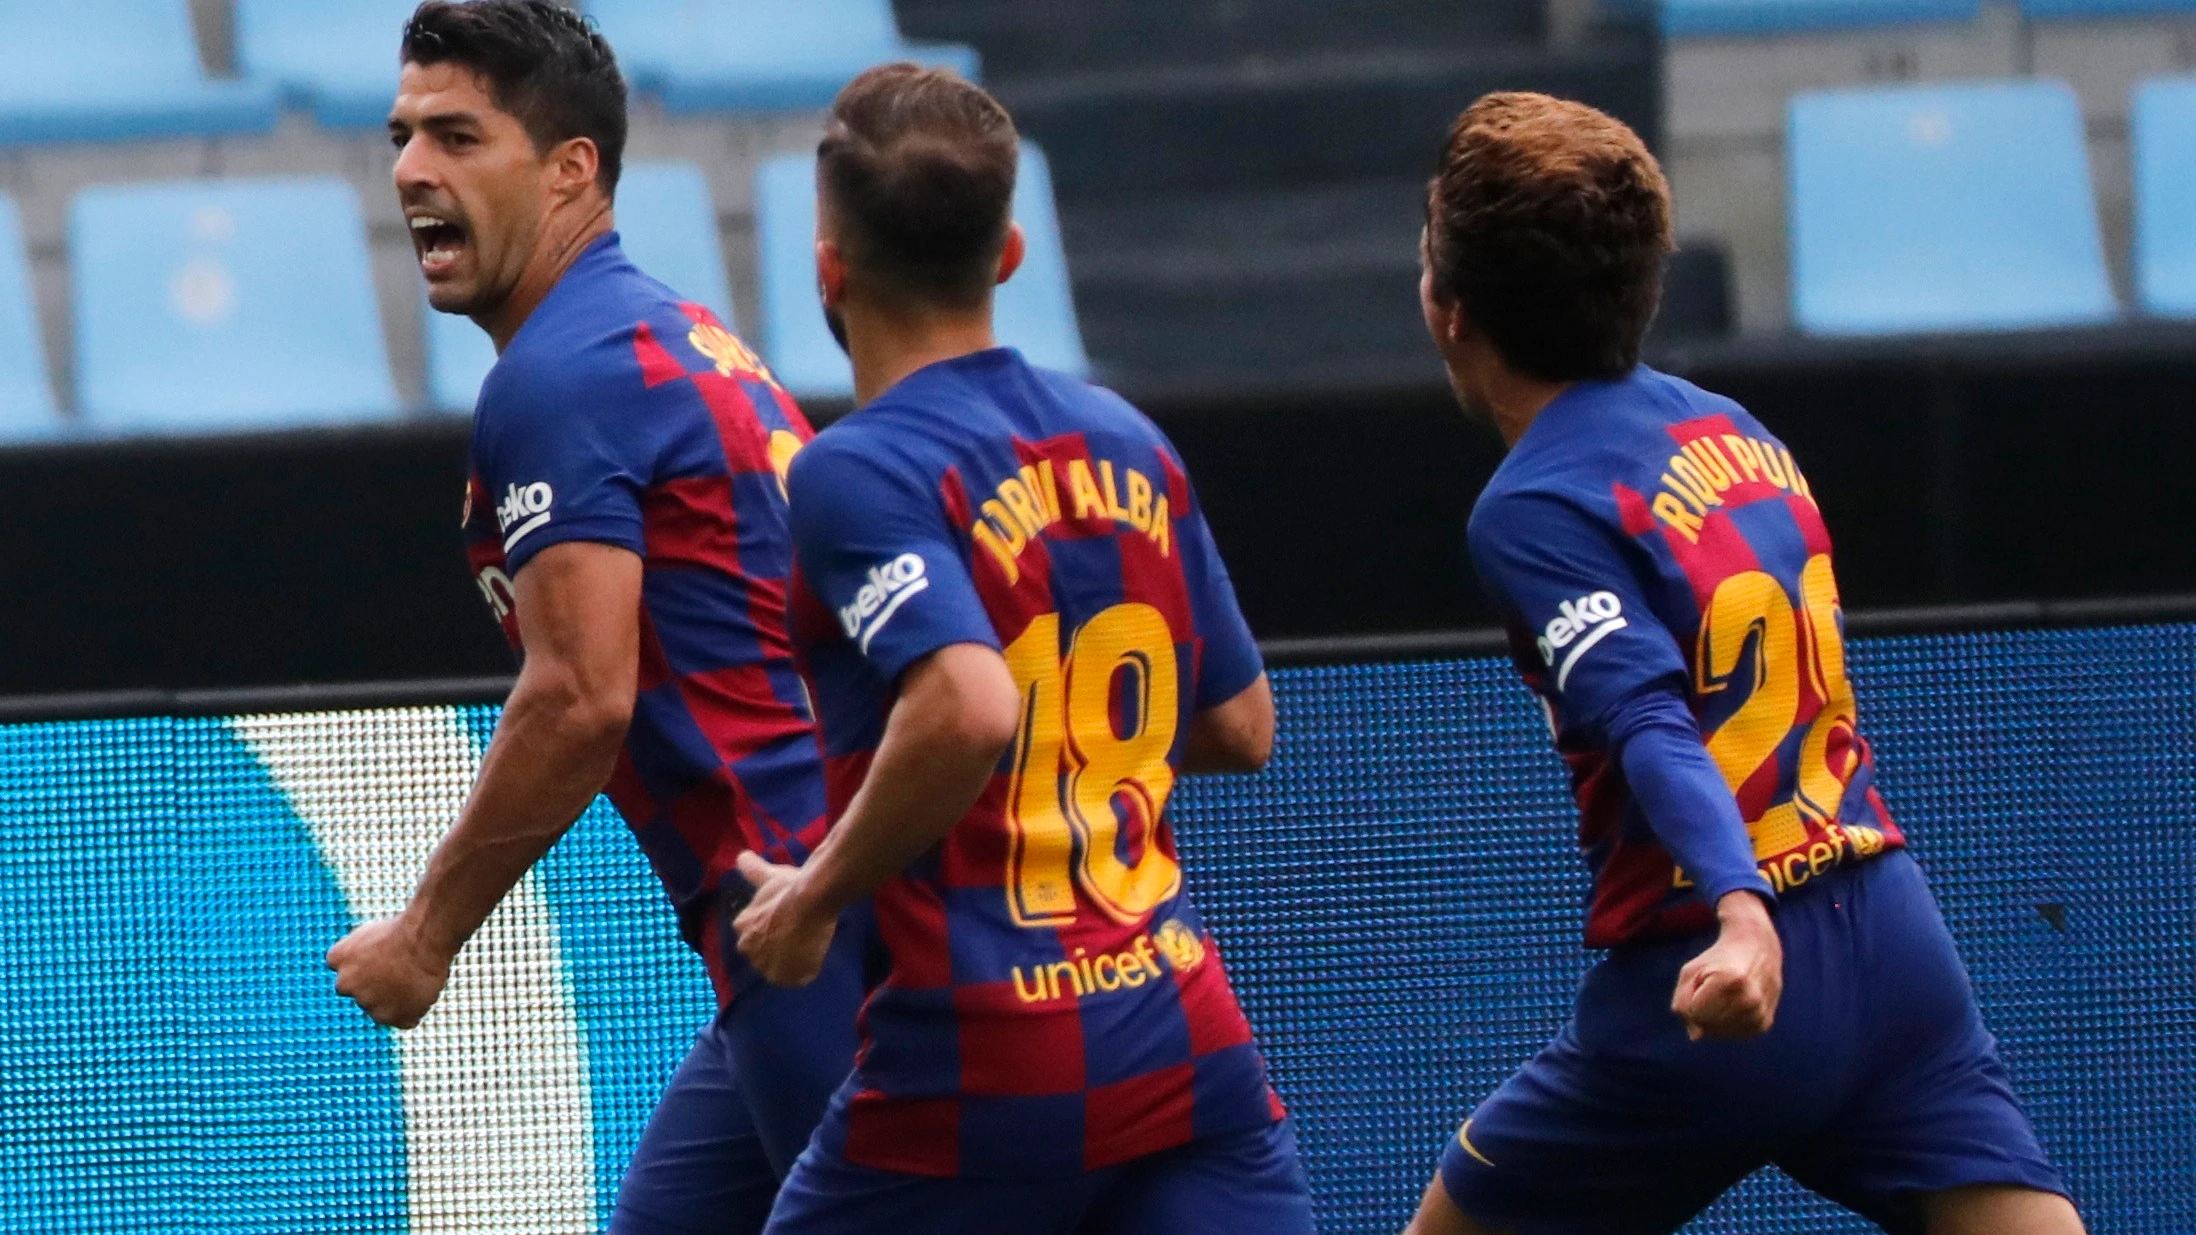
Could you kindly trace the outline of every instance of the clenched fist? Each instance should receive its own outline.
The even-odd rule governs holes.
[[[1721,928],[1716,943],[1681,969],[1671,1009],[1685,1022],[1690,1039],[1746,1039],[1766,1033],[1773,1025],[1782,990],[1782,944],[1764,901],[1751,893],[1736,892],[1727,895],[1717,904]]]
[[[403,915],[363,924],[334,945],[327,954],[326,963],[337,975],[336,992],[351,998],[375,1021],[401,1030],[415,1027],[439,997],[447,980],[451,958],[426,943]]]
[[[777,987],[800,987],[814,981],[820,975],[835,933],[836,917],[815,915],[800,895],[804,873],[797,867],[773,864],[751,851],[738,855],[738,870],[756,890],[751,902],[735,919],[739,950],[766,980]]]

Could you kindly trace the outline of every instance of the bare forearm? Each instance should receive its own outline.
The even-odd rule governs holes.
[[[833,917],[870,894],[946,837],[976,803],[1019,728],[1021,695],[998,652],[978,644],[945,647],[906,671],[876,754],[861,787],[804,869],[798,909],[814,918]]]
[[[861,788],[808,863],[805,898],[813,912],[833,917],[870,894],[946,837],[975,804],[990,780],[1004,747],[985,741],[969,741],[969,735],[909,724],[889,727]]]
[[[456,953],[535,863],[545,856],[600,791],[614,767],[625,727],[625,717],[595,707],[557,686],[531,682],[523,673],[491,742],[478,779],[459,820],[434,851],[408,911],[424,940],[449,956]]]
[[[1256,773],[1264,768],[1271,756],[1276,724],[1275,707],[1269,679],[1262,673],[1251,685],[1223,704],[1198,711],[1193,717],[1183,752],[1181,771],[1192,774]]]

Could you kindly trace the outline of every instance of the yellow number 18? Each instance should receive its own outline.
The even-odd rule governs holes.
[[[1023,721],[1014,750],[1008,809],[1010,835],[1008,903],[1014,921],[1023,926],[1059,926],[1075,920],[1077,887],[1114,920],[1132,923],[1177,893],[1181,880],[1179,864],[1156,844],[1157,829],[1175,780],[1168,758],[1178,731],[1180,686],[1173,634],[1156,608],[1132,602],[1104,610],[1075,631],[1066,658],[1060,656],[1060,616],[1055,613],[1038,616],[1004,653],[1023,698]],[[1125,824],[1137,853],[1124,855],[1120,841]]]

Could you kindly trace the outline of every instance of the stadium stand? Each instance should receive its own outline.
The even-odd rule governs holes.
[[[826,106],[840,87],[866,67],[908,58],[952,68],[972,78],[977,75],[977,57],[967,46],[918,46],[901,39],[889,0],[803,0],[798,4],[761,0],[590,0],[586,7],[619,53],[631,81],[660,93],[665,109],[674,113],[812,108]]]
[[[48,381],[17,208],[11,199],[0,194],[0,441],[34,439],[52,436],[61,425]]]
[[[730,330],[739,331],[719,236],[717,215],[703,170],[690,163],[638,163],[625,166],[617,192],[616,215],[621,244],[636,266],[710,309]],[[484,332],[464,317],[435,312],[425,309],[429,402],[436,409],[470,412],[482,382],[495,360],[493,345]]]
[[[1909,22],[1966,21],[1980,13],[1980,0],[1659,0],[1659,17],[1664,34],[1671,37],[1717,34],[1784,33],[1801,30],[1877,26]]]
[[[1129,0],[1098,6],[1071,0],[900,0],[901,25],[914,37],[972,42],[983,54],[986,81],[1050,158],[1084,337],[1101,376],[1138,392],[1384,386],[1439,381],[1415,306],[1416,247],[1425,179],[1460,105],[1488,89],[1534,88],[1582,99],[1620,115],[1654,140],[1659,130],[1659,83],[1652,30],[1590,23],[1566,34],[1540,0],[1432,4],[1417,0]]]
[[[2078,107],[2070,89],[2053,83],[2009,83],[1832,92],[1797,97],[1790,108],[1793,315],[1802,330],[1821,335],[2020,328],[2106,321],[2118,312],[2103,257]]]
[[[796,395],[845,398],[853,394],[853,375],[846,357],[833,339],[816,302],[814,248],[816,221],[814,158],[787,156],[766,161],[758,171],[757,202],[765,355],[780,383]],[[1042,150],[1024,144],[1014,212],[1025,233],[1027,256],[1021,270],[998,291],[996,306],[999,341],[1020,349],[1033,363],[1087,376],[1091,368],[1078,327],[1054,203],[1050,169]]]
[[[2150,82],[2138,90],[2133,107],[2132,132],[2134,171],[2136,281],[2142,305],[2149,313],[2175,317],[2196,317],[2196,195],[2196,77]]]
[[[189,431],[277,427],[389,417],[398,412],[373,291],[358,200],[349,185],[333,180],[298,179],[149,184],[88,190],[77,199],[71,215],[76,362],[81,412],[88,427],[102,431]]]
[[[74,0],[67,4],[40,3],[35,0],[0,0],[0,29],[6,29],[10,66],[0,78],[0,145],[135,140],[167,136],[271,131],[278,113],[274,87],[264,82],[211,80],[202,72],[186,0]]]
[[[319,123],[331,127],[382,127],[398,78],[397,35],[416,6],[414,0],[234,0],[235,55],[240,69],[248,76],[277,84],[288,99],[308,106]]]

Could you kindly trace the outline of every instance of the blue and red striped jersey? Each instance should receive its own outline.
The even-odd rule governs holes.
[[[820,751],[811,712],[792,657],[786,619],[791,546],[783,473],[813,431],[752,352],[699,304],[689,303],[630,264],[612,233],[585,250],[514,337],[483,385],[475,415],[465,521],[476,580],[515,647],[521,646],[513,580],[537,553],[560,542],[591,541],[629,549],[644,562],[638,693],[631,727],[606,793],[633,831],[673,901],[685,939],[702,954],[722,1005],[756,978],[729,938],[728,914],[710,912],[722,892],[745,893],[735,858],[749,848],[779,862],[804,860],[825,827]]]
[[[997,349],[929,366],[819,436],[791,470],[796,550],[794,637],[816,698],[834,818],[864,779],[903,670],[940,647],[969,642],[1001,650],[1026,698],[1020,734],[979,802],[940,845],[878,891],[875,914],[890,970],[863,1011],[864,1044],[846,1105],[846,1156],[860,1165],[926,1175],[1069,1175],[1278,1119],[1281,1110],[1215,947],[1186,892],[1166,812],[1192,716],[1249,688],[1264,670],[1178,455],[1156,428],[1120,398]]]
[[[1594,948],[1706,929],[1713,910],[1654,835],[1611,754],[1604,723],[1631,695],[1672,685],[1682,691],[1746,824],[1758,867],[1778,894],[1792,892],[1825,871],[1904,844],[1880,797],[1846,668],[1842,610],[1828,533],[1810,487],[1787,448],[1738,404],[1643,366],[1622,380],[1573,384],[1538,415],[1491,480],[1470,517],[1469,543],[1482,586],[1505,617],[1517,667],[1545,705],[1581,811],[1580,845],[1593,876],[1586,940]]]

